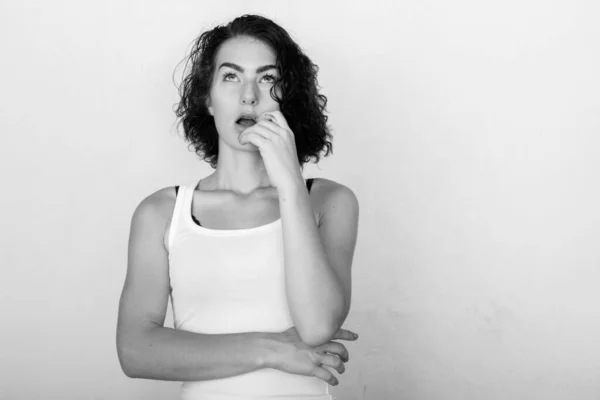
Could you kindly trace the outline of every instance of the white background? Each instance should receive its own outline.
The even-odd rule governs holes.
[[[269,16],[288,30],[320,68],[319,81],[328,99],[335,155],[307,169],[306,177],[319,176],[342,182],[354,190],[361,204],[360,229],[353,269],[353,304],[345,326],[361,334],[359,342],[347,344],[352,358],[333,393],[340,400],[600,399],[600,189],[598,184],[600,133],[600,9],[595,1],[505,1],[443,0],[351,2],[347,1],[15,1],[0,4],[0,170],[2,174],[2,209],[0,301],[0,398],[14,400],[51,399],[75,400],[176,399],[179,383],[129,379],[120,371],[115,346],[117,307],[125,274],[130,218],[142,198],[162,187],[188,183],[211,172],[178,135],[173,107],[178,99],[172,73],[200,32],[247,12]]]

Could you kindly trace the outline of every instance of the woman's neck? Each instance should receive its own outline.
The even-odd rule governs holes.
[[[205,184],[208,190],[213,190],[230,191],[240,195],[249,195],[257,189],[271,187],[271,183],[262,158],[258,152],[248,152],[246,153],[239,153],[232,157],[228,157],[224,154],[219,154],[218,164],[214,173],[207,178]]]

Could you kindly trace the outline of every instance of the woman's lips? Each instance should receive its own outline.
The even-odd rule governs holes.
[[[256,124],[256,121],[253,119],[243,118],[241,118],[237,120],[236,123],[237,124],[245,128],[252,126]]]

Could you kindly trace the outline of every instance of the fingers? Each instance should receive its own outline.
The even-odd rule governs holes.
[[[282,139],[281,134],[277,131],[282,131],[282,129],[273,123],[266,121],[261,121],[246,129],[239,135],[238,139],[241,144],[246,144],[244,143],[250,142],[260,147],[259,144],[263,144],[267,141],[275,142]],[[260,137],[264,139],[264,141],[260,141],[256,143],[250,139]]]
[[[270,111],[262,114],[259,118],[259,120],[263,119],[264,116],[264,118],[273,120],[276,124],[285,129],[289,131],[291,131],[289,126],[285,118],[281,112],[279,111]]]
[[[343,374],[345,371],[345,365],[343,361],[338,357],[333,355],[327,354],[323,354],[321,360],[321,364],[332,368],[336,370],[339,374]]]
[[[271,143],[269,139],[266,138],[262,135],[258,133],[253,131],[254,132],[248,132],[240,135],[238,139],[240,143],[244,145],[248,143],[252,143],[259,148],[264,148],[267,144]]]
[[[340,374],[343,374],[345,371],[345,366],[339,357],[328,354],[321,355],[321,367],[317,367],[314,372],[315,376],[334,386],[339,384],[339,381],[334,375],[328,368],[332,368]]]
[[[333,339],[347,340],[352,341],[357,340],[359,336],[355,333],[351,331],[344,329],[340,328],[336,333]]]
[[[334,354],[340,358],[344,362],[349,362],[349,353],[347,349],[342,343],[330,341],[330,342],[318,347],[318,350],[329,353]]]
[[[263,120],[259,120],[256,124],[246,129],[246,131],[255,131],[263,133],[265,137],[270,140],[275,141],[283,139],[284,142],[293,142],[294,140],[291,134],[287,130],[282,128],[278,125],[268,120],[264,119]]]
[[[334,386],[339,384],[339,382],[337,378],[330,371],[325,368],[323,368],[317,367],[314,372],[314,376]]]
[[[283,128],[270,120],[266,119],[259,119],[259,121],[252,127],[257,126],[262,126],[282,136],[286,135],[287,133],[286,129]]]
[[[244,130],[240,135],[240,139],[244,137],[246,135],[252,132],[258,134],[266,139],[270,140],[275,136],[277,136],[277,134],[271,130],[267,128],[260,123],[256,123],[256,124],[249,127]]]

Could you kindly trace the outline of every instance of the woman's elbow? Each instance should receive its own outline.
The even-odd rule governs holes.
[[[336,330],[330,329],[309,329],[305,330],[301,329],[298,329],[298,333],[303,342],[308,345],[312,347],[317,347],[327,343],[331,341],[335,336]]]
[[[140,378],[141,374],[135,357],[137,353],[132,340],[126,340],[120,337],[117,337],[117,353],[119,362],[122,370],[125,375],[130,378]]]
[[[333,317],[327,322],[320,322],[309,325],[305,324],[303,325],[297,324],[296,328],[300,337],[304,343],[310,346],[315,347],[325,344],[335,339],[338,332],[348,312],[346,308],[343,314],[337,317]]]

